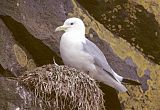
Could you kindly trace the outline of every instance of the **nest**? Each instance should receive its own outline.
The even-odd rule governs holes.
[[[45,65],[41,67],[39,67],[31,71],[26,71],[21,77],[20,75],[20,80],[25,87],[34,94],[34,104],[38,105],[39,106],[43,109],[52,110],[104,110],[103,94],[101,90],[99,88],[94,79],[90,78],[88,75],[73,68],[70,68],[66,66],[60,66],[56,64],[51,65],[50,63],[49,65]]]

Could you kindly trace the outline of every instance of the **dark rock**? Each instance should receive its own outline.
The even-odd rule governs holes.
[[[151,70],[147,69],[144,71],[144,75],[140,78],[141,85],[142,83],[141,87],[143,91],[144,92],[148,90],[148,87],[147,80],[151,79],[150,78],[150,71]]]
[[[18,75],[17,74],[20,69],[22,69],[22,68],[18,63],[16,59],[15,55],[13,51],[13,46],[15,43],[15,41],[13,37],[11,32],[8,29],[1,19],[0,20],[0,26],[1,24],[0,29],[0,62],[1,66],[5,69],[7,69],[13,72],[14,75]]]
[[[4,77],[0,77],[0,109],[3,110],[41,110],[37,107],[38,108],[34,107],[31,103],[31,100],[29,100],[30,96],[31,95],[26,93],[28,92],[23,88],[20,86],[18,86],[18,82],[15,80],[9,79]]]

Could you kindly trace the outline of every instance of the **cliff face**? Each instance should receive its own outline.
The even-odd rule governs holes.
[[[130,1],[125,0],[121,1],[116,1],[112,0],[108,1],[92,1],[92,3],[77,0],[82,6],[88,10],[88,13],[92,15],[99,23],[87,23],[92,26],[88,26],[95,30],[99,36],[109,44],[115,54],[121,59],[120,63],[118,62],[116,60],[116,64],[113,64],[113,68],[116,67],[115,70],[117,69],[117,72],[123,76],[127,76],[130,74],[132,77],[138,75],[138,78],[142,84],[141,87],[127,86],[131,92],[131,96],[129,97],[124,94],[119,94],[119,98],[125,109],[134,109],[138,110],[145,109],[151,109],[158,110],[160,106],[159,101],[159,94],[158,96],[159,90],[159,69],[160,71],[159,60],[159,18],[158,14],[160,5],[158,1],[134,1],[130,0]],[[129,68],[123,65],[122,68],[123,72],[121,72],[121,66],[123,61],[130,66],[128,71],[126,68]],[[108,61],[114,62],[114,57]],[[136,73],[130,71],[135,68]],[[115,66],[119,63],[119,66]]]
[[[160,60],[159,54],[160,46],[159,42],[160,38],[159,24],[160,22],[159,18],[160,6],[158,1],[149,0],[145,2],[142,0],[121,0],[117,1],[113,0],[94,0],[90,1],[80,0],[49,0],[45,1],[41,0],[26,0],[28,1],[18,0],[11,1],[1,0],[0,3],[1,10],[0,11],[0,73],[1,76],[0,81],[1,90],[0,88],[0,109],[5,109],[12,110],[18,108],[22,109],[26,108],[31,110],[35,109],[40,110],[30,104],[30,100],[25,98],[30,96],[25,89],[18,86],[16,80],[7,77],[17,77],[27,70],[33,69],[37,66],[41,66],[46,64],[53,63],[53,56],[58,64],[63,64],[59,54],[59,41],[62,33],[54,33],[55,28],[63,23],[65,19],[72,16],[81,18],[85,22],[86,28],[86,33],[87,37],[99,46],[99,47],[104,53],[108,61],[114,70],[119,74],[130,79],[138,80],[142,83],[141,87],[126,85],[129,90],[131,96],[127,96],[127,94],[121,94],[117,95],[116,91],[111,88],[101,85],[102,89],[105,93],[104,99],[106,100],[106,108],[111,110],[120,109],[134,109],[138,110],[145,109],[158,110],[160,107],[160,95],[159,97],[160,89],[160,75],[158,74],[160,70],[159,64]]]

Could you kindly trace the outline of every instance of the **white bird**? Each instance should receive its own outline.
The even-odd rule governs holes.
[[[95,79],[101,82],[114,88],[120,92],[127,92],[127,90],[125,86],[121,83],[124,79],[123,77],[119,75],[111,68],[106,59],[104,55],[100,49],[92,42],[85,37],[85,26],[82,20],[78,18],[69,18],[64,22],[63,26],[60,26],[55,29],[55,31],[59,31],[63,30],[66,32],[62,35],[60,43],[60,53],[63,61],[65,65],[71,66],[78,69],[82,71],[89,72],[89,75]],[[130,81],[126,80],[124,81],[128,82]]]

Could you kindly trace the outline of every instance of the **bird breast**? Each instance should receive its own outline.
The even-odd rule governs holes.
[[[93,58],[88,54],[83,51],[83,41],[78,40],[78,41],[73,38],[74,39],[72,39],[67,36],[62,35],[64,36],[61,37],[60,46],[60,52],[62,59],[64,63],[65,64],[76,68],[79,69],[88,71],[91,67],[89,67],[87,66],[93,63]]]

